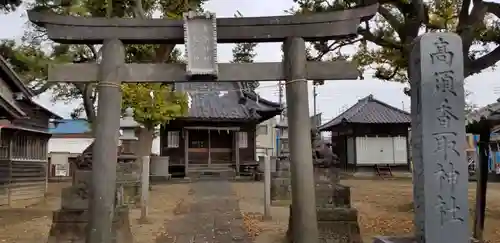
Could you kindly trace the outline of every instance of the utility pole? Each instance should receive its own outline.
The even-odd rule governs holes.
[[[317,113],[317,95],[318,97],[317,89],[317,85],[315,84],[313,84],[313,107],[314,117]]]
[[[279,102],[281,108],[283,105],[283,84],[281,80],[279,82],[278,80],[279,92]],[[280,115],[280,121],[284,120],[283,119],[283,112],[281,112]]]

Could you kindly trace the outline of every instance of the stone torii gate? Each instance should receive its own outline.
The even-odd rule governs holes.
[[[352,9],[311,15],[229,18],[216,19],[213,14],[186,13],[183,20],[145,19],[94,18],[62,16],[49,13],[33,12],[28,13],[30,21],[47,29],[48,37],[55,42],[70,44],[103,44],[102,59],[100,64],[91,63],[83,64],[64,64],[50,66],[48,81],[77,83],[98,81],[99,100],[92,175],[88,242],[111,243],[111,230],[115,192],[117,149],[121,102],[120,83],[125,82],[139,83],[144,82],[210,82],[214,81],[226,82],[264,81],[286,80],[286,95],[288,106],[290,133],[290,150],[292,178],[294,229],[294,241],[301,243],[313,243],[318,241],[314,188],[312,156],[310,141],[307,80],[355,79],[359,76],[355,66],[345,61],[323,62],[306,62],[305,41],[317,41],[356,37],[359,24],[372,18],[378,9],[377,3]],[[217,43],[240,43],[242,42],[284,42],[284,61],[271,63],[226,63],[216,64]],[[188,64],[125,64],[124,44],[182,44],[186,44]]]

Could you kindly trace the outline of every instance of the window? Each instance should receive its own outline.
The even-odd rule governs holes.
[[[268,133],[268,126],[266,125],[259,125],[257,128],[257,135],[267,135]]]
[[[283,140],[282,143],[282,147],[281,149],[285,151],[288,151],[289,149],[289,147],[288,140]]]
[[[239,148],[247,148],[248,146],[248,141],[247,132],[238,132],[239,136],[238,137],[239,139],[238,146],[239,144]]]
[[[55,173],[54,171],[55,176],[69,176],[69,164],[55,164],[55,168],[54,166],[55,171]]]
[[[179,148],[179,138],[180,132],[178,131],[168,131],[167,134],[167,147],[170,148]]]

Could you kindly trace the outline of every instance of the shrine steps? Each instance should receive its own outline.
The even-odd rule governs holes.
[[[233,168],[228,164],[213,164],[209,165],[189,165],[187,172],[187,176],[191,179],[200,180],[209,179],[207,180],[214,179],[231,179],[235,178],[236,174]]]

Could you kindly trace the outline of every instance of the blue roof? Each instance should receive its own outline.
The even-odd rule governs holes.
[[[63,119],[61,120],[57,120],[57,124],[55,128],[50,128],[49,131],[52,134],[77,134],[90,132],[90,126],[88,122],[86,120],[80,119],[72,120],[74,119]]]

